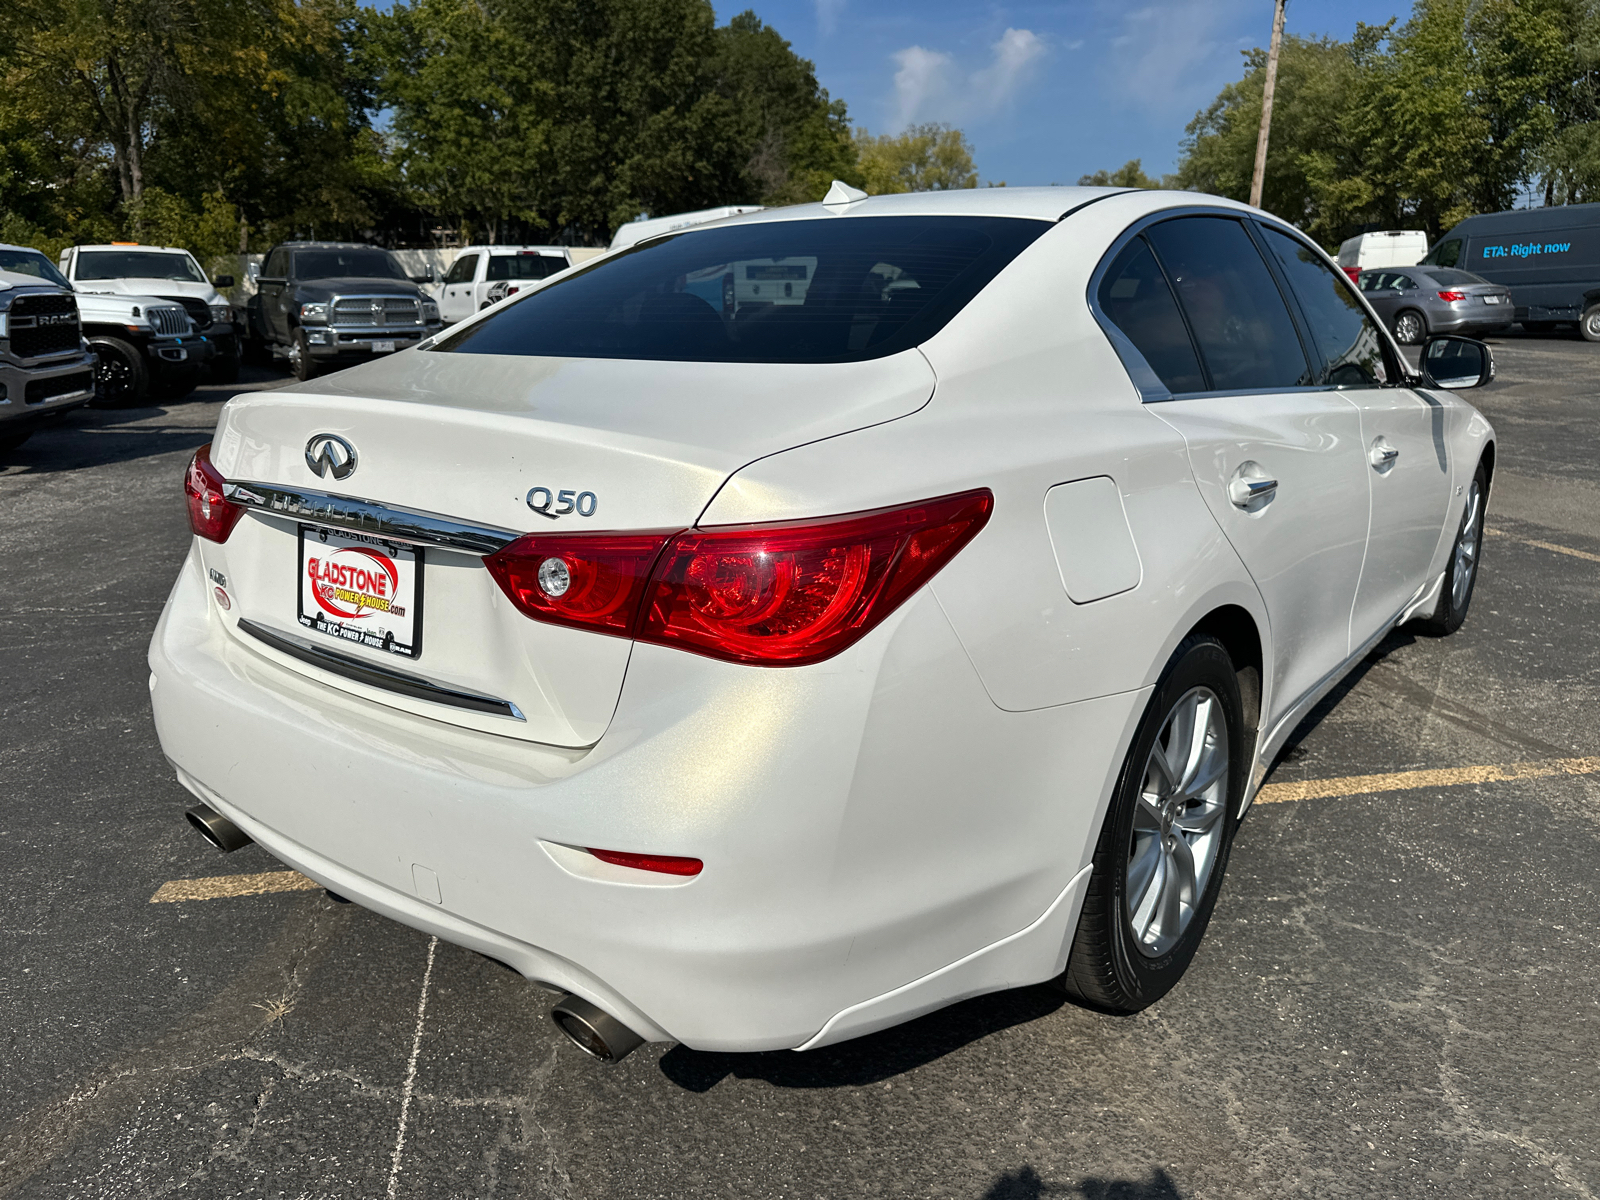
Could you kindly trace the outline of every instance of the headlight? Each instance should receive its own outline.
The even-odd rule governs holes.
[[[232,311],[231,306],[224,304],[213,304],[209,306],[211,318],[213,322],[231,323],[232,317]]]
[[[7,314],[0,310],[0,340],[6,339],[7,335]]]
[[[299,318],[304,323],[327,323],[329,313],[329,306],[326,302],[301,304],[299,311]]]
[[[422,306],[424,320],[428,322],[436,321],[440,319],[440,311],[437,303],[430,300],[424,300]]]

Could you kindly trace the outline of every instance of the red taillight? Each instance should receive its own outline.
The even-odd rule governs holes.
[[[483,560],[493,576],[519,610],[535,619],[629,637],[649,583],[650,569],[671,534],[667,532],[623,534],[528,534]]]
[[[536,619],[671,646],[730,661],[768,665],[802,665],[830,657],[862,637],[939,570],[984,527],[993,505],[991,492],[980,490],[897,508],[811,521],[633,534],[527,534],[484,560],[495,579],[520,611]]]
[[[228,501],[223,493],[224,479],[212,464],[209,456],[210,442],[196,450],[185,474],[184,483],[191,529],[196,535],[218,543],[225,542],[245,510],[240,506]]]
[[[798,665],[818,661],[840,652],[884,619],[981,530],[992,508],[992,494],[984,490],[871,513],[813,521],[687,531],[675,537],[659,561],[638,638],[733,661],[771,665]]]
[[[703,870],[702,860],[687,857],[619,852],[590,848],[588,852],[606,863],[642,870],[679,876],[696,876]]]
[[[1440,299],[1449,302],[1459,301],[1467,298],[1465,293],[1457,291],[1441,291],[1437,293]]]

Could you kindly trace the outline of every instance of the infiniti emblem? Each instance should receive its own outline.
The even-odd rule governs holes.
[[[320,478],[331,473],[334,480],[343,480],[353,473],[357,465],[357,454],[351,443],[339,436],[327,433],[319,433],[309,438],[305,450],[305,460],[309,468]]]

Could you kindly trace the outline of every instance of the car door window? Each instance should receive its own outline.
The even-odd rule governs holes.
[[[266,264],[266,268],[263,273],[270,278],[282,278],[286,273],[286,252],[277,249],[270,256]]]
[[[1146,242],[1136,237],[1117,257],[1105,275],[1097,296],[1101,311],[1127,336],[1165,386],[1173,393],[1204,391],[1205,382],[1195,350],[1170,288]]]
[[[1317,383],[1335,386],[1380,386],[1392,377],[1385,359],[1383,338],[1343,274],[1330,268],[1311,247],[1278,230],[1263,226],[1264,239],[1278,261],[1301,310],[1314,346],[1320,352],[1322,367]]]
[[[476,267],[477,255],[465,255],[455,261],[450,268],[443,282],[448,285],[466,283],[471,282]]]
[[[1163,221],[1145,233],[1172,284],[1197,344],[1210,390],[1225,391],[1273,389],[1310,385],[1314,377],[1283,296],[1249,234],[1237,219],[1196,215]]]

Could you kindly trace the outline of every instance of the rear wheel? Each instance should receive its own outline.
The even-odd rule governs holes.
[[[1396,316],[1394,326],[1394,333],[1398,341],[1406,345],[1417,345],[1423,341],[1427,332],[1426,323],[1421,313],[1407,309]]]
[[[1418,622],[1425,631],[1441,636],[1455,632],[1464,622],[1473,593],[1482,545],[1487,488],[1487,471],[1481,462],[1477,468],[1468,492],[1457,537],[1453,546],[1438,601],[1434,613]]]
[[[149,370],[143,356],[137,347],[121,339],[110,337],[101,337],[90,340],[97,357],[95,372],[95,405],[105,407],[116,407],[137,404],[144,400],[149,390]]]
[[[1585,310],[1579,324],[1579,330],[1584,340],[1592,342],[1600,342],[1600,304],[1595,304]]]
[[[1188,637],[1175,651],[1147,709],[1125,763],[1094,855],[1093,868],[1067,969],[1059,982],[1067,993],[1095,1009],[1124,1014],[1140,1011],[1166,994],[1183,975],[1199,946],[1219,894],[1246,779],[1243,711],[1235,667],[1222,644],[1208,635]]]

